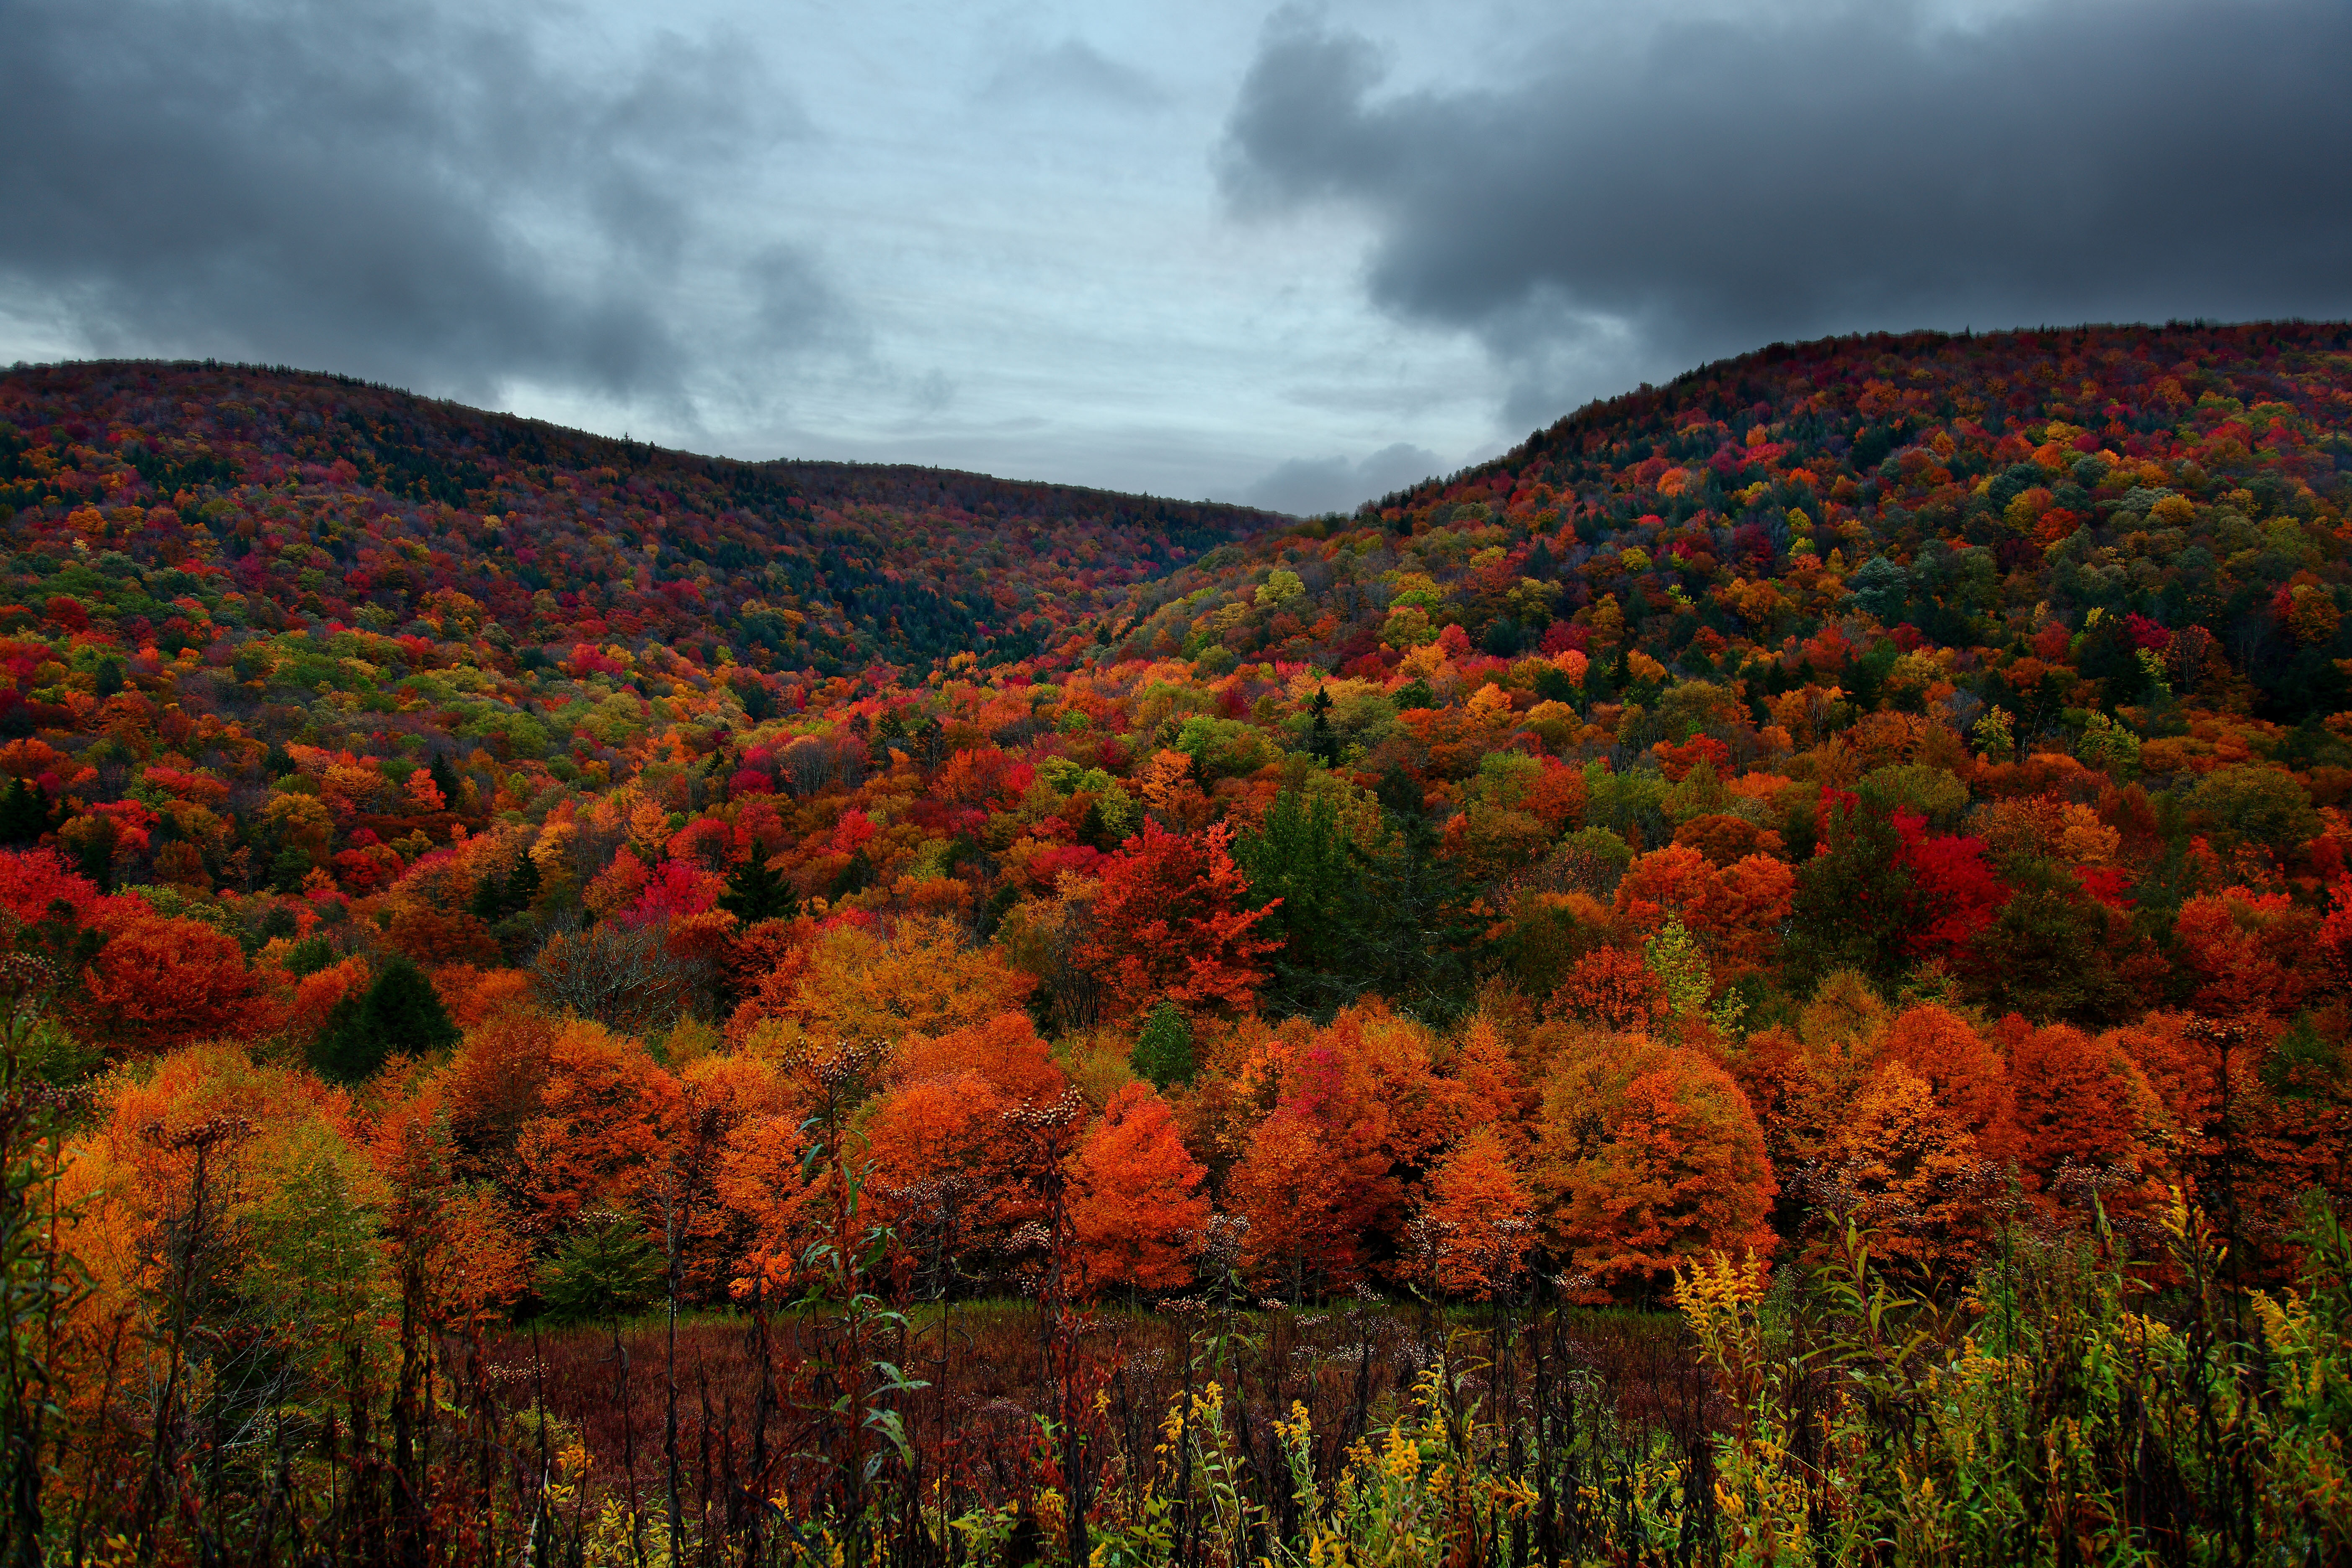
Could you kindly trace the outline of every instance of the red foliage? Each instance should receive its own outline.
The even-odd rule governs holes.
[[[1234,829],[1224,823],[1198,835],[1172,835],[1147,817],[1141,832],[1103,864],[1093,906],[1093,932],[1079,950],[1079,962],[1101,979],[1109,1016],[1129,1018],[1163,998],[1184,1009],[1247,1010],[1266,973],[1256,961],[1281,944],[1251,933],[1268,910],[1242,908],[1247,886],[1228,851]]]

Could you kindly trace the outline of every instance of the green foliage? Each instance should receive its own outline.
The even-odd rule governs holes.
[[[2123,774],[2137,768],[2141,745],[2137,735],[2103,712],[2088,716],[2084,732],[2076,746],[2076,755],[2088,765]]]
[[[1832,812],[1826,847],[1798,868],[1789,963],[1792,982],[1804,986],[1839,969],[1853,969],[1883,986],[1899,975],[1906,963],[1906,942],[1913,929],[1913,886],[1900,861],[1901,840],[1889,812],[1865,805],[1840,805]]]
[[[58,1034],[44,1016],[50,975],[32,960],[0,958],[0,1551],[12,1564],[43,1562],[43,1492],[48,1428],[65,1418],[64,1402],[71,1392],[64,1363],[68,1315],[87,1289],[87,1276],[60,1243],[61,1185],[70,1122],[64,1101],[55,1091]]]
[[[1196,1068],[1190,1024],[1181,1012],[1163,1000],[1151,1012],[1130,1054],[1129,1062],[1135,1073],[1162,1090],[1190,1083]]]
[[[55,831],[62,820],[62,813],[52,802],[46,787],[19,777],[11,779],[5,794],[0,795],[0,845],[22,845],[37,842],[46,834]]]
[[[311,1063],[323,1078],[352,1084],[373,1076],[389,1056],[422,1057],[455,1047],[459,1036],[425,974],[405,955],[390,959],[366,991],[336,1005],[310,1053]]]
[[[662,1297],[666,1277],[665,1260],[639,1220],[626,1214],[606,1212],[588,1214],[540,1268],[534,1286],[551,1318],[559,1322],[606,1321],[645,1310]]]
[[[1615,773],[1594,762],[1584,768],[1587,789],[1585,820],[1588,826],[1605,828],[1629,843],[1637,838],[1645,847],[1655,847],[1671,838],[1671,830],[1664,808],[1669,784],[1663,773],[1648,769]]]
[[[1203,781],[1248,773],[1271,759],[1269,749],[1258,730],[1239,721],[1195,714],[1184,721],[1172,748],[1192,758]]]
[[[2048,1237],[2005,1231],[1975,1278],[1965,1317],[1939,1300],[1895,1292],[1872,1259],[1870,1238],[1847,1226],[1829,1263],[1766,1292],[1760,1272],[1721,1256],[1677,1279],[1676,1295],[1732,1415],[1712,1445],[1724,1560],[1991,1564],[2080,1563],[2086,1533],[2104,1539],[2103,1561],[2214,1563],[2333,1560],[2352,1542],[2336,1491],[2347,1479],[2340,1436],[2352,1419],[2352,1247],[2333,1211],[2315,1204],[2305,1215],[2306,1259],[2300,1289],[2277,1299],[2256,1292],[2246,1313],[2217,1285],[2218,1249],[2200,1215],[2176,1205],[2161,1227],[2187,1299],[2161,1316],[2149,1312],[2114,1231]],[[2150,1472],[2171,1479],[2160,1492],[2145,1487]]]
[[[2218,768],[2201,777],[2187,794],[2184,804],[2193,822],[2208,823],[2224,834],[2260,846],[2283,858],[2320,831],[2320,820],[2305,792],[2290,774],[2276,769],[2247,764]]]
[[[2011,862],[2003,871],[2013,891],[1990,926],[1972,940],[1968,990],[1971,998],[1995,1013],[2015,1011],[2035,1020],[2063,1020],[2095,1027],[2117,1020],[2129,1009],[2130,996],[2114,970],[2107,948],[2108,913],[2085,894],[2068,868],[2047,860]]]
[[[1272,957],[1270,1005],[1282,1011],[1317,1011],[1351,998],[1342,975],[1352,967],[1351,956],[1362,939],[1363,893],[1369,865],[1349,839],[1331,798],[1285,788],[1255,831],[1237,836],[1231,852],[1248,883],[1252,902],[1261,906],[1280,900],[1259,929],[1284,939],[1285,946]]]
[[[1968,786],[1948,770],[1913,763],[1880,768],[1864,776],[1857,788],[1862,799],[1872,807],[1886,811],[1907,810],[1926,818],[1931,830],[1941,834],[1955,831],[1970,801]]]
[[[298,977],[304,977],[325,969],[340,961],[341,956],[325,935],[314,934],[293,942],[287,951],[284,963],[289,972]]]
[[[726,890],[719,899],[717,906],[735,915],[740,922],[747,925],[766,920],[788,917],[796,908],[798,902],[785,879],[770,868],[768,855],[755,847],[741,864],[728,874]]]
[[[1703,1013],[1712,997],[1713,984],[1710,968],[1697,942],[1678,919],[1670,917],[1643,944],[1643,964],[1661,983],[1673,1016],[1688,1016]]]

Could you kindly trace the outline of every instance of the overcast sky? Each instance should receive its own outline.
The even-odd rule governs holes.
[[[2352,6],[2344,0],[1877,0],[1877,4],[1457,3],[1067,5],[431,0],[0,0],[0,363],[89,355],[212,355],[334,370],[604,431],[736,456],[883,458],[1307,510],[1338,507],[1496,452],[1585,401],[1777,339],[1867,329],[2352,312]]]

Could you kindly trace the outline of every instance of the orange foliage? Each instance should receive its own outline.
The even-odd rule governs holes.
[[[1721,1068],[1696,1050],[1663,1046],[1638,1036],[1579,1042],[1565,1052],[1546,1084],[1533,1172],[1546,1231],[1578,1294],[1596,1300],[1619,1289],[1652,1286],[1675,1267],[1712,1249],[1770,1254],[1776,1241],[1765,1220],[1777,1188],[1756,1120],[1738,1086]]]
[[[2303,966],[2314,956],[2315,922],[2309,911],[2296,907],[2285,893],[2258,894],[2242,886],[2185,900],[2175,923],[2175,961],[2195,979],[2194,1004],[2203,1013],[2224,1015],[2263,1012],[2292,1013],[2310,986]]]
[[[1787,862],[1757,852],[1719,867],[1692,844],[1678,842],[1636,858],[1617,888],[1616,913],[1632,930],[1654,931],[1670,915],[1677,916],[1727,972],[1754,968],[1768,963],[1777,950],[1780,929],[1792,910],[1796,872]]]
[[[1202,1185],[1207,1172],[1185,1151],[1168,1104],[1149,1084],[1133,1081],[1116,1092],[1087,1132],[1070,1165],[1070,1216],[1075,1240],[1075,1261],[1082,1293],[1094,1294],[1121,1287],[1147,1290],[1176,1289],[1190,1279],[1189,1258],[1199,1248],[1210,1205]]]
[[[1025,1012],[1005,1012],[980,1023],[938,1036],[910,1035],[901,1039],[888,1064],[888,1076],[894,1083],[908,1084],[974,1074],[1011,1101],[1052,1100],[1067,1083]]]
[[[1922,1004],[1906,1010],[1894,1019],[1881,1037],[1879,1048],[1885,1058],[1897,1060],[1929,1086],[1937,1102],[1954,1111],[1973,1135],[2001,1147],[2010,1118],[2009,1071],[1999,1054],[1964,1020],[1941,1006]]]
[[[1881,1255],[1922,1268],[1965,1266],[1980,1240],[1982,1205],[1996,1173],[1956,1110],[1938,1104],[1930,1084],[1898,1059],[1882,1065],[1830,1145],[1832,1212],[1842,1212],[1875,1235]]]
[[[2063,1166],[2125,1167],[2135,1176],[2156,1116],[2156,1104],[2145,1078],[2125,1049],[2111,1037],[2092,1037],[2063,1025],[2036,1028],[2016,1039],[2009,1050],[2008,1073],[2015,1101],[2015,1154],[2021,1176],[2032,1186],[2048,1191]]]
[[[1537,1238],[1528,1184],[1512,1164],[1503,1138],[1489,1127],[1472,1132],[1435,1172],[1414,1226],[1427,1253],[1425,1262],[1416,1261],[1437,1289],[1446,1294],[1484,1300],[1506,1288],[1521,1268]]]
[[[1571,967],[1550,1000],[1550,1009],[1558,1014],[1587,1019],[1608,1027],[1624,1029],[1646,1027],[1665,1018],[1670,1006],[1663,984],[1643,964],[1639,953],[1606,945],[1583,955]]]
[[[795,952],[763,978],[729,1022],[730,1040],[755,1041],[763,1053],[790,1053],[802,1042],[894,1041],[908,1034],[949,1032],[1020,1007],[1034,983],[1011,967],[994,948],[975,947],[958,922],[931,917],[908,916],[882,929],[842,921],[818,930],[804,953]]]

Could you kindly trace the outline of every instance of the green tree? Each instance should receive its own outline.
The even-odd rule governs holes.
[[[12,780],[5,796],[0,796],[0,844],[16,845],[33,843],[58,826],[60,815],[52,804],[45,786],[31,784],[21,777]]]
[[[1670,918],[1643,944],[1643,964],[1663,986],[1673,1016],[1686,1016],[1703,1013],[1712,996],[1713,984],[1710,967],[1697,943],[1677,918]]]
[[[719,908],[734,914],[744,925],[793,914],[794,901],[788,882],[769,866],[766,854],[756,847],[742,864],[728,875],[726,889],[717,900]]]
[[[373,1075],[391,1054],[416,1057],[454,1047],[460,1037],[425,973],[406,956],[394,956],[365,992],[336,1005],[310,1053],[311,1063],[323,1078],[341,1082],[359,1082]]]
[[[1316,694],[1307,706],[1312,717],[1307,741],[1307,751],[1328,766],[1338,767],[1343,754],[1341,739],[1328,716],[1333,704],[1327,689],[1318,685]]]
[[[2086,895],[2068,868],[2046,860],[2020,860],[2004,867],[2004,878],[2013,890],[1992,922],[1970,942],[1970,997],[1993,1013],[2017,1012],[2037,1021],[2062,1020],[2094,1027],[2116,1021],[2129,1010],[2130,994],[2115,972],[2107,947],[2108,911]]]
[[[1301,791],[1284,789],[1255,831],[1237,837],[1232,852],[1249,884],[1252,901],[1261,907],[1279,899],[1261,930],[1284,939],[1284,947],[1272,958],[1273,979],[1266,991],[1268,1008],[1280,1013],[1316,1011],[1343,1004],[1355,994],[1341,977],[1360,938],[1364,868],[1329,797],[1307,798]]]
[[[1848,798],[1832,806],[1825,847],[1799,868],[1788,950],[1790,974],[1806,989],[1817,978],[1842,968],[1856,969],[1882,985],[1897,978],[1906,967],[1905,940],[1913,928],[1912,883],[1899,858],[1903,844],[1888,810]]]
[[[452,766],[445,757],[436,756],[429,764],[428,774],[442,795],[446,808],[453,813],[459,810],[463,798],[460,780]]]
[[[1189,1022],[1179,1009],[1163,999],[1151,1012],[1129,1057],[1132,1069],[1161,1090],[1191,1082],[1195,1069],[1195,1059]]]
[[[666,1273],[665,1260],[647,1235],[644,1226],[625,1214],[604,1212],[585,1215],[580,1227],[562,1244],[538,1274],[537,1290],[552,1318],[564,1322],[611,1320],[646,1308],[662,1294]]]
[[[2193,822],[2206,824],[2233,837],[2259,844],[2283,858],[2319,832],[2320,821],[2304,788],[2291,774],[2276,769],[2254,765],[2221,767],[2204,775],[2189,793],[2184,803]]]

